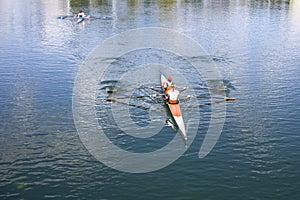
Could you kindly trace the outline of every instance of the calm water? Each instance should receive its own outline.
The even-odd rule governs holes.
[[[290,5],[284,2],[270,3],[266,1],[174,1],[123,1],[117,2],[87,1],[33,0],[29,1],[1,0],[0,5],[1,16],[0,63],[0,174],[0,199],[40,199],[45,198],[60,199],[64,198],[73,199],[300,199],[300,193],[300,139],[299,135],[300,121],[299,87],[300,83],[300,9],[299,2]],[[80,65],[97,44],[112,36],[127,30],[141,27],[163,27],[173,29],[185,34],[198,42],[213,59],[221,72],[229,91],[227,95],[237,98],[236,102],[227,103],[227,117],[221,136],[213,150],[206,158],[198,159],[198,152],[208,126],[209,106],[201,108],[203,121],[195,139],[186,153],[168,167],[147,174],[133,174],[120,172],[107,167],[93,158],[81,143],[74,124],[72,110],[72,100],[73,86]],[[79,10],[83,9],[92,16],[112,16],[114,20],[93,20],[80,26],[69,19],[64,20],[56,19],[60,15],[71,15]],[[142,124],[148,122],[142,111],[137,110],[136,118]],[[98,117],[100,124],[108,120],[99,109]],[[114,79],[107,73],[104,84],[114,84]],[[155,141],[158,148],[166,144],[165,140]],[[142,151],[153,151],[147,144]],[[187,78],[191,76],[187,70],[182,72]],[[164,114],[163,107],[158,108],[158,113]],[[115,75],[119,76],[125,72],[121,70]],[[150,59],[155,60],[155,52]]]

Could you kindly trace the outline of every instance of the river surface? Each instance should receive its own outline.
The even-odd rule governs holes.
[[[1,20],[0,25],[0,174],[0,199],[181,199],[300,199],[300,175],[300,103],[300,9],[299,2],[287,3],[283,1],[243,1],[237,0],[211,1],[207,0],[191,1],[111,1],[23,0],[1,0],[0,5]],[[195,101],[202,106],[193,109],[193,100],[182,102],[182,110],[189,130],[196,131],[196,135],[184,153],[175,162],[158,170],[146,173],[127,173],[110,168],[93,157],[81,141],[74,122],[72,104],[73,90],[77,75],[84,62],[95,48],[107,39],[129,30],[147,27],[157,27],[175,31],[191,38],[200,45],[212,60],[222,76],[222,81],[228,89],[226,95],[237,99],[226,103],[226,118],[222,132],[215,146],[207,156],[200,159],[198,153],[208,127],[212,112],[210,99],[199,99]],[[118,129],[118,124],[125,124],[123,129],[134,132],[122,117],[116,122],[109,111],[113,108],[116,112],[123,108],[117,104],[102,101],[107,88],[113,87],[134,89],[134,83],[117,82],[129,70],[131,65],[146,65],[152,62],[158,65],[148,72],[138,76],[159,76],[159,70],[169,62],[177,77],[184,77],[193,86],[205,86],[205,83],[195,83],[195,73],[186,61],[176,61],[172,54],[155,49],[141,50],[127,53],[115,61],[99,80],[95,109],[97,113],[97,120],[116,145],[129,151],[138,153],[152,152],[168,144],[177,133],[164,125],[166,109],[161,103],[150,99],[128,102],[143,107],[134,107],[129,109],[130,118],[146,131],[157,126],[163,126],[163,131],[153,137],[133,139],[133,137],[125,137],[123,132]],[[72,18],[56,19],[62,15],[73,15],[82,9],[91,16],[112,16],[112,20],[92,19],[78,25]],[[194,122],[187,114],[196,109],[200,114],[200,123]],[[157,117],[152,124],[149,109],[154,110]],[[152,92],[146,89],[133,93],[139,95]],[[210,95],[205,91],[194,91],[204,95]],[[145,35],[145,40],[152,40],[151,36]],[[151,84],[160,83],[156,79]],[[183,82],[177,81],[178,86]]]

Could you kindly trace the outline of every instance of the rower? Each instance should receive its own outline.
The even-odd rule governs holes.
[[[81,9],[77,15],[76,14],[77,18],[84,18],[85,16],[84,12],[83,12]]]
[[[171,89],[167,91],[167,99],[170,104],[178,104],[179,102],[178,98],[179,94],[179,91],[175,89],[175,84],[173,84],[169,87],[171,87]]]
[[[165,90],[165,94],[166,93],[171,89],[172,89],[171,85],[173,84],[172,80],[172,76],[168,76],[167,82],[164,82],[162,85],[162,86]]]

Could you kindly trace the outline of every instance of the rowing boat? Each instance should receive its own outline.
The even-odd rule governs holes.
[[[170,111],[171,114],[173,119],[177,126],[179,130],[179,131],[183,138],[186,143],[187,139],[187,136],[183,119],[182,114],[180,107],[180,106],[179,102],[175,103],[170,103],[170,102],[166,100],[166,98],[165,97],[165,102]],[[161,75],[161,82],[162,84],[168,82],[166,77],[162,74]],[[165,96],[167,95],[164,87],[162,85],[162,88],[165,94]]]
[[[104,16],[96,17],[87,15],[89,16],[85,17],[85,19],[93,19],[108,20],[112,20],[114,19],[110,16]],[[58,16],[57,19],[62,19],[60,20],[69,19],[77,19],[76,16],[77,15],[60,15],[62,16]]]
[[[168,109],[168,113],[170,113],[171,120],[166,120],[167,124],[171,126],[177,128],[183,139],[186,147],[187,145],[187,135],[180,106],[178,99],[179,91],[172,87],[171,91],[165,89],[165,83],[169,83],[167,79],[162,73],[161,76],[161,85],[153,86],[148,86],[150,87],[145,86],[138,88],[142,90],[149,89],[153,90],[156,92],[161,92],[156,89],[158,88],[163,90],[163,93],[148,94],[135,96],[132,95],[116,97],[111,97],[105,98],[106,101],[113,102],[117,102],[124,103],[117,100],[138,98],[141,99],[150,97],[153,101],[158,102],[162,102],[154,100],[157,97],[164,97],[163,99],[165,104]],[[220,99],[220,101],[211,102],[203,105],[211,105],[214,103],[219,103],[223,101],[234,101],[236,98],[226,97],[213,97],[215,99]],[[199,90],[210,90],[227,91],[227,88],[206,88],[202,87],[200,88],[189,88],[194,90],[198,89]],[[205,96],[203,95],[195,96],[187,95],[185,99],[186,100],[193,98],[208,98],[210,99],[213,98],[209,95]],[[112,90],[107,90],[106,93],[115,93],[119,90],[113,88]],[[140,107],[133,104],[127,105],[130,106]],[[185,87],[181,91],[189,89]],[[166,96],[167,97],[171,100],[167,100]],[[145,110],[147,109],[149,108],[145,108]],[[168,96],[167,91],[169,94]],[[145,93],[145,91],[142,92]]]

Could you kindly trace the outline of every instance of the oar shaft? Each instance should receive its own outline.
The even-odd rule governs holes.
[[[186,87],[181,90],[182,91],[183,91],[187,89],[196,90],[212,90],[223,91],[227,91],[227,88],[188,88]],[[161,88],[161,86],[150,86],[146,87],[142,87],[145,88],[152,89]],[[115,90],[107,90],[107,93],[115,93],[119,90],[113,89]]]
[[[236,98],[228,97],[218,97],[204,96],[194,96],[194,98],[207,98],[218,99],[222,99],[226,101],[232,101],[236,100]],[[193,96],[188,96],[188,98],[193,98]]]
[[[120,99],[135,98],[143,98],[147,96],[124,96],[122,97],[112,97],[106,98],[107,101],[111,101]]]
[[[185,88],[182,89],[184,90],[188,89],[193,90],[213,90],[222,91],[226,91],[229,90],[225,87],[226,88],[208,88],[202,87],[196,88],[198,87],[192,88],[185,87]]]
[[[134,98],[143,98],[147,97],[154,98],[152,97],[162,96],[166,94],[153,94],[151,95],[147,95],[133,96],[129,96],[115,97],[117,98],[113,97],[106,98],[106,101],[110,101],[112,102],[116,101],[120,99],[125,99],[129,98],[127,99]]]

